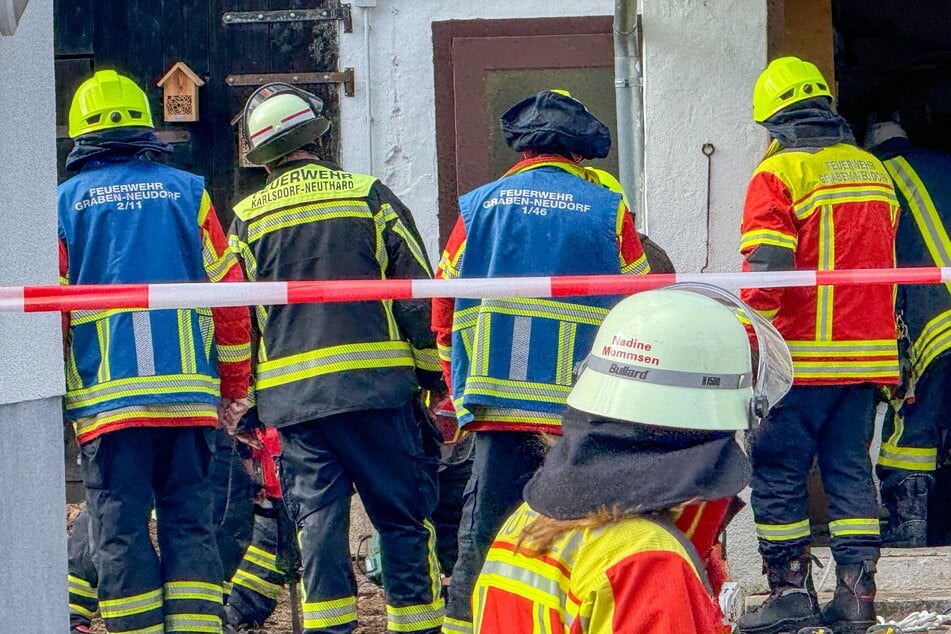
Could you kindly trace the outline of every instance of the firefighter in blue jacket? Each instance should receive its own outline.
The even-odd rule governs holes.
[[[250,360],[250,324],[247,308],[146,310],[80,310],[68,314],[65,410],[79,441],[100,610],[108,632],[213,632],[221,629],[222,573],[215,540],[208,473],[218,421],[234,424],[246,408]],[[76,143],[66,165],[80,173],[59,187],[58,222],[61,283],[95,284],[241,281],[241,269],[230,252],[201,177],[150,161],[148,155],[172,151],[155,136],[146,94],[131,80],[112,71],[99,71],[77,89],[69,114],[69,133]],[[159,556],[150,542],[148,520],[153,503],[158,522]]]
[[[896,306],[904,326],[902,341],[905,391],[887,412],[877,470],[881,485],[882,499],[889,513],[888,525],[883,538],[885,545],[900,547],[924,547],[928,537],[928,497],[934,483],[939,435],[951,402],[948,386],[951,378],[951,293],[947,284],[900,286]],[[885,165],[895,184],[902,211],[896,242],[896,258],[899,266],[951,266],[951,240],[948,229],[951,217],[951,154],[914,147],[897,121],[888,119],[871,122],[865,144]]]

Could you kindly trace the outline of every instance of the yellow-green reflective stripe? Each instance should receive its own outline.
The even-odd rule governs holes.
[[[818,254],[818,270],[833,270],[835,266],[834,222],[832,206],[827,205],[822,207],[820,218],[820,234]],[[832,335],[834,286],[818,286],[816,329],[816,339],[822,341],[831,340]]]
[[[565,400],[570,392],[572,387],[552,384],[522,381],[514,381],[489,377],[469,377],[466,382],[465,394],[475,393],[505,398],[514,397],[536,401]]]
[[[771,541],[780,541],[793,540],[805,538],[810,536],[810,527],[809,520],[808,519],[793,523],[772,525],[756,523],[756,533],[759,538]]]
[[[951,309],[941,313],[927,322],[922,331],[912,346],[911,356],[916,372],[920,374],[935,358],[951,346]]]
[[[178,319],[180,350],[182,358],[182,370],[183,374],[195,374],[197,367],[194,333],[192,327],[192,310],[181,309],[177,311]]]
[[[164,587],[164,595],[166,600],[202,600],[221,603],[222,599],[222,589],[220,584],[214,584],[203,582],[179,581],[179,582],[167,582]]]
[[[70,311],[70,322],[71,326],[80,325],[90,323],[116,315],[120,314],[142,312],[147,312],[147,309],[112,309],[108,310],[80,310]]]
[[[276,573],[281,573],[276,566],[276,555],[263,550],[250,544],[245,554],[244,558],[254,564]]]
[[[161,375],[142,377],[130,377],[119,379],[103,384],[68,392],[65,400],[68,408],[79,408],[95,404],[112,399],[149,394],[172,394],[186,392],[195,392],[217,396],[219,382],[214,378],[196,374],[194,375]]]
[[[237,235],[229,235],[229,246],[232,252],[236,254],[244,263],[245,272],[249,281],[255,281],[257,270],[257,263],[254,255],[248,244],[240,240]]]
[[[501,408],[474,406],[473,409],[477,420],[489,422],[493,421],[548,425],[560,425],[562,417],[558,414],[542,412],[536,412],[529,410],[513,408]]]
[[[385,231],[385,221],[382,214],[378,213],[372,216],[374,224],[376,244],[375,245],[375,256],[380,267],[381,277],[385,277],[385,272],[388,267],[388,253],[386,247],[384,235]]]
[[[121,420],[140,418],[161,419],[196,418],[208,418],[217,421],[218,415],[216,407],[210,404],[164,404],[161,409],[132,406],[110,410],[108,415],[100,414],[82,418],[76,421],[76,435],[81,436],[87,434],[99,428]]]
[[[96,322],[97,336],[100,354],[100,362],[97,377],[99,383],[104,383],[110,381],[111,375],[109,359],[110,337],[110,323],[108,319],[104,319]]]
[[[330,347],[265,362],[259,364],[256,385],[257,389],[264,389],[296,381],[336,372],[387,367],[414,367],[414,362],[410,346],[404,342],[398,341],[349,344]]]
[[[356,601],[355,597],[347,597],[340,599],[317,602],[305,602],[303,606],[304,612],[304,629],[312,629],[346,624],[357,620]]]
[[[743,234],[741,239],[740,248],[742,250],[765,244],[789,249],[796,250],[798,246],[798,236],[783,233],[778,231],[767,229],[754,229]]]
[[[916,172],[904,157],[896,157],[885,162],[886,167],[899,189],[906,199],[921,234],[936,266],[943,267],[951,266],[951,240],[945,230],[939,213],[927,189]]]
[[[811,194],[802,202],[794,207],[798,219],[802,220],[811,215],[818,207],[826,205],[834,205],[849,202],[873,202],[877,201],[886,202],[892,205],[897,205],[897,197],[891,189],[886,187],[878,188],[870,188],[863,186],[845,188],[838,188],[834,191],[820,190]]]
[[[409,231],[400,218],[393,209],[391,205],[387,203],[382,206],[379,213],[381,213],[385,223],[395,221],[393,227],[394,232],[402,238],[410,250],[414,258],[427,273],[432,274],[428,260],[422,247]]]
[[[166,614],[165,619],[166,632],[196,632],[218,634],[222,631],[222,625],[220,617],[214,615],[187,613],[189,614]]]
[[[447,361],[451,362],[452,352],[452,347],[439,344],[437,344],[437,348],[438,354],[440,360]]]
[[[248,225],[248,236],[249,242],[255,242],[269,233],[282,229],[309,223],[333,219],[350,218],[356,218],[371,219],[372,215],[366,204],[331,202],[297,207],[273,213],[261,219],[252,221]]]
[[[442,632],[445,634],[473,634],[473,623],[452,618],[447,617],[443,620],[442,627]]]
[[[396,340],[401,339],[401,335],[399,327],[394,315],[393,308],[393,300],[386,299],[381,301],[387,321],[388,329],[388,335],[391,340]]]
[[[251,353],[250,343],[243,344],[217,344],[216,347],[219,361],[224,362],[242,362],[250,359]]]
[[[641,275],[650,273],[650,267],[645,254],[641,256],[633,262],[629,264],[623,264],[623,255],[621,256],[621,274],[628,274]]]
[[[118,618],[139,614],[161,608],[163,604],[162,590],[158,589],[144,593],[123,598],[100,600],[99,605],[103,619]]]
[[[420,349],[413,347],[412,350],[416,366],[419,369],[432,372],[441,372],[440,357],[436,350],[431,348],[425,349]]]
[[[562,385],[572,385],[572,379],[574,355],[574,350],[576,342],[577,323],[562,322],[559,324],[558,339],[558,346],[556,354],[555,383]]]
[[[878,518],[851,518],[847,519],[829,521],[829,529],[832,537],[852,535],[880,535],[880,524]]]
[[[882,443],[878,464],[882,466],[911,471],[936,471],[937,448],[929,448],[901,447],[890,442]]]
[[[165,634],[166,630],[164,624],[160,623],[160,624],[153,625],[138,629],[118,631],[110,630],[110,634]]]
[[[609,312],[607,308],[542,299],[506,298],[508,299],[486,299],[482,301],[481,305],[460,311],[460,315],[464,320],[472,312],[490,312],[537,318],[544,318],[590,325],[599,326]]]
[[[68,587],[69,593],[88,598],[95,599],[97,598],[97,591],[85,580],[72,575],[68,575]]]
[[[552,605],[559,605],[561,597],[559,581],[538,574],[534,571],[511,564],[490,559],[487,559],[482,568],[479,581],[480,585],[486,585],[509,588],[513,593]]]
[[[206,235],[202,241],[202,247],[203,263],[206,275],[211,282],[218,282],[223,279],[233,265],[236,264],[234,253],[229,250],[225,250],[220,256],[216,253],[214,246],[211,242],[210,238]]]
[[[247,588],[257,593],[275,600],[281,596],[282,586],[270,582],[258,576],[244,570],[238,568],[232,580],[233,584]]]
[[[87,618],[91,618],[95,616],[95,610],[90,610],[80,605],[73,603],[69,603],[68,605],[70,612]]]

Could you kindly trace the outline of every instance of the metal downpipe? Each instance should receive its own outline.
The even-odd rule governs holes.
[[[642,84],[642,66],[640,56],[640,17],[637,10],[637,0],[615,0],[615,12],[613,30],[615,61],[615,77],[617,124],[617,141],[619,164],[619,180],[629,199],[638,229],[644,233],[648,233],[648,220],[645,200],[644,177],[644,153],[645,145]]]

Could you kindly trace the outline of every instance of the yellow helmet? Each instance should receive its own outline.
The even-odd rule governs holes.
[[[758,123],[762,123],[787,106],[808,99],[821,96],[832,98],[828,83],[815,65],[795,57],[785,57],[773,60],[757,79],[753,94],[753,110],[754,120]]]
[[[119,75],[113,70],[103,70],[97,72],[77,89],[72,101],[69,114],[69,136],[74,138],[97,131],[124,127],[154,127],[147,96],[143,90],[129,78]]]

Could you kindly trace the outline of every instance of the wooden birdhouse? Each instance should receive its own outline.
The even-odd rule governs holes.
[[[206,83],[183,62],[178,62],[172,66],[164,76],[157,82],[157,86],[163,89],[163,99],[164,121],[177,123],[198,121],[199,103],[199,88]]]

